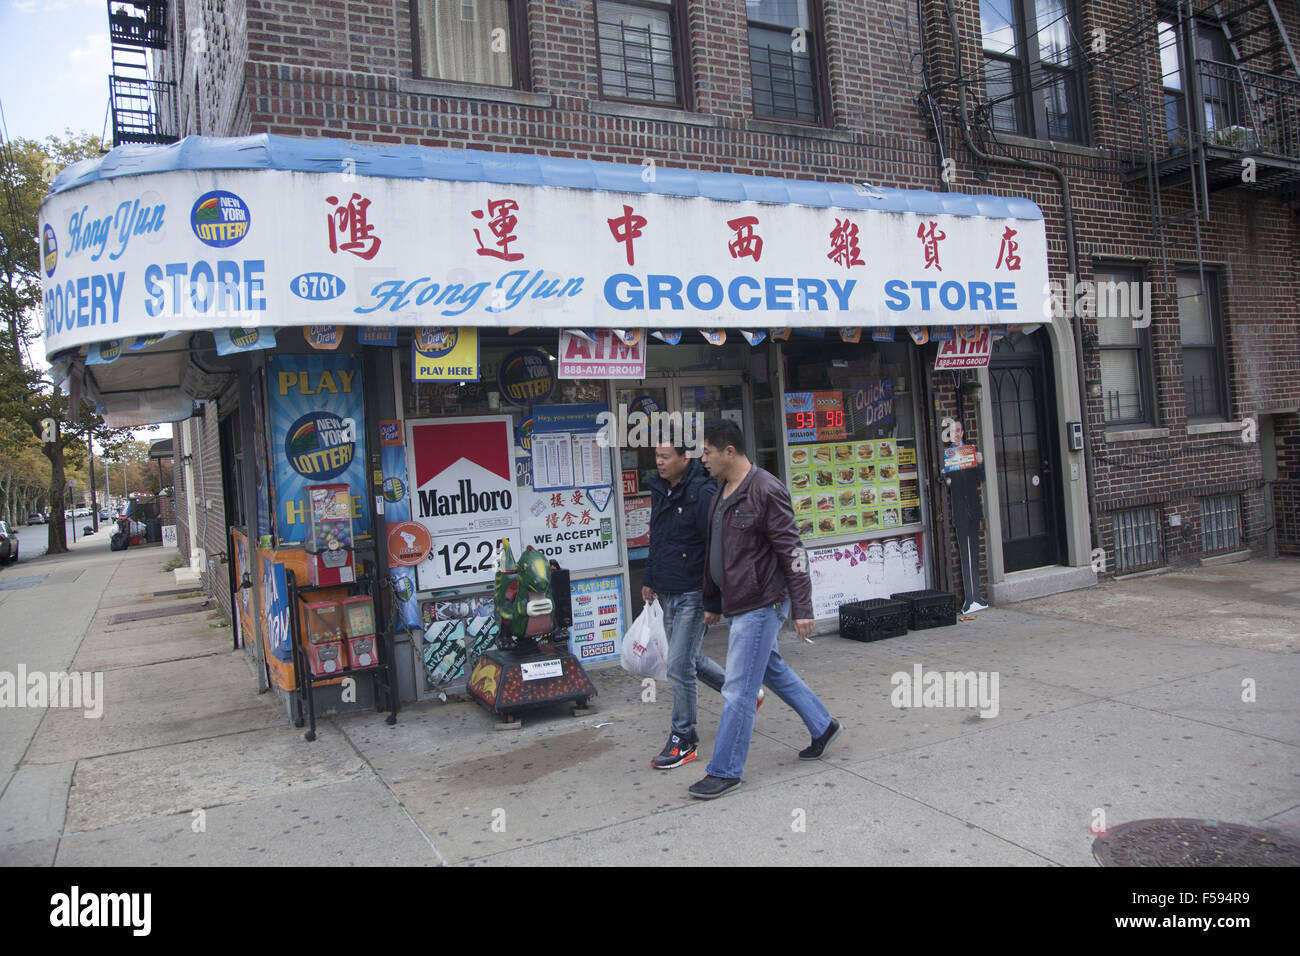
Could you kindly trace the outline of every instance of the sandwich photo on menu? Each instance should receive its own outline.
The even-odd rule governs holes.
[[[790,459],[793,466],[801,466],[807,464],[808,460],[808,450],[803,448],[797,448],[790,451]]]
[[[832,459],[832,450],[830,446],[818,446],[813,449],[812,459],[816,463],[829,463]]]
[[[791,478],[791,487],[797,491],[807,489],[810,484],[810,474],[807,472],[794,472]]]

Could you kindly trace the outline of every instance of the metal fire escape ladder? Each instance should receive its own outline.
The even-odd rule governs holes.
[[[1208,6],[1221,25],[1237,64],[1241,64],[1278,51],[1285,51],[1293,73],[1300,79],[1300,64],[1274,0],[1249,0],[1241,6],[1234,7],[1225,12],[1221,10],[1221,4],[1217,1]],[[1275,42],[1252,52],[1243,55],[1238,45],[1239,41],[1258,34],[1272,31],[1278,38]],[[1249,29],[1234,31],[1229,22],[1237,22],[1248,13],[1261,7],[1267,9],[1270,18]],[[1298,11],[1300,11],[1300,0],[1296,0]]]
[[[109,79],[110,106],[112,114],[114,144],[131,143],[161,144],[175,142],[177,138],[170,130],[175,127],[172,119],[173,83],[156,80],[153,74],[150,51],[167,49],[167,23],[168,3],[164,0],[138,0],[131,2],[107,0],[112,71]]]

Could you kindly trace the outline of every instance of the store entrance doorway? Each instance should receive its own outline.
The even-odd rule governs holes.
[[[1041,331],[998,341],[989,368],[1001,518],[1003,567],[1007,573],[1061,563],[1063,521],[1055,406],[1050,360],[1041,347],[1046,334]]]
[[[682,422],[688,445],[703,441],[703,425],[720,418],[731,418],[740,426],[750,449],[755,447],[750,388],[741,372],[718,371],[662,377],[649,377],[639,382],[615,382],[615,411],[617,415],[658,412],[667,416],[661,422]],[[645,442],[638,447],[619,447],[625,512],[628,516],[626,545],[629,558],[629,583],[634,607],[639,610],[641,589],[649,543],[650,495],[648,481],[657,474],[654,447]],[[688,451],[694,458],[699,456],[698,447]]]

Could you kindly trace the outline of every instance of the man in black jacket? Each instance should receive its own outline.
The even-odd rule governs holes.
[[[661,599],[669,648],[668,673],[674,691],[670,738],[662,752],[651,761],[654,768],[665,770],[696,760],[698,747],[696,678],[721,693],[726,675],[717,663],[700,652],[705,628],[701,593],[708,511],[718,486],[698,461],[687,456],[685,448],[663,441],[656,448],[657,477],[648,482],[652,497],[649,554],[644,572],[642,598],[646,603]]]

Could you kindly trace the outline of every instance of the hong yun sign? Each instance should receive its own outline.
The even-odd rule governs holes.
[[[625,191],[454,179],[478,169],[473,158],[447,168],[445,178],[396,178],[410,172],[341,178],[336,170],[167,168],[159,151],[161,171],[125,176],[101,162],[60,181],[41,209],[43,299],[48,354],[91,342],[169,331],[238,327],[344,324],[362,326],[538,326],[587,329],[909,326],[1014,323],[1041,319],[1047,276],[1042,214],[1028,201],[918,193],[908,202],[846,187],[733,177],[736,196],[772,196],[773,201],[715,199],[644,183],[611,164],[577,163],[592,179],[624,186]],[[695,182],[722,195],[708,175],[665,170],[660,178]],[[840,196],[843,205],[798,205],[796,195]],[[529,157],[497,157],[492,162],[527,172]],[[301,146],[277,139],[277,159]],[[382,172],[385,160],[375,157],[357,168]]]

